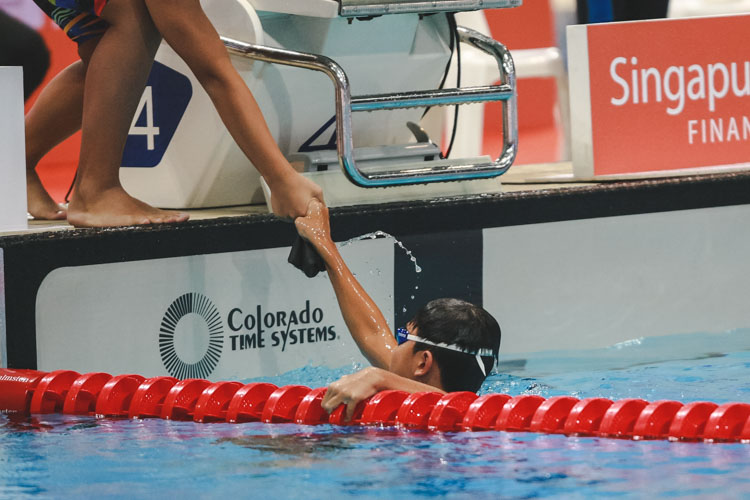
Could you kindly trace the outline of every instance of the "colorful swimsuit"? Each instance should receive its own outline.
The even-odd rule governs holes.
[[[69,38],[79,44],[90,39],[101,36],[106,31],[108,24],[99,17],[108,0],[34,0],[37,5],[66,33]]]

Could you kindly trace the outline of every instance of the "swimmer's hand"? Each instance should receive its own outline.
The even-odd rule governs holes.
[[[322,408],[329,413],[341,405],[346,405],[346,416],[345,421],[350,421],[359,403],[384,390],[398,390],[410,393],[421,392],[445,392],[438,388],[412,379],[406,378],[384,369],[373,367],[369,367],[353,374],[345,376],[329,385],[321,404]]]
[[[394,375],[385,370],[373,367],[369,367],[353,374],[345,376],[329,385],[321,404],[322,408],[328,413],[332,412],[341,405],[346,405],[346,412],[345,421],[350,421],[358,404],[383,389],[387,375]]]
[[[311,180],[294,171],[291,171],[279,178],[272,185],[269,180],[269,186],[272,192],[271,203],[271,207],[274,214],[280,217],[292,220],[306,215],[310,202],[314,200],[322,203],[323,199],[323,193],[321,188]]]
[[[295,219],[295,225],[298,232],[304,239],[310,242],[318,249],[325,244],[331,242],[329,212],[327,207],[317,199],[312,199],[307,206],[306,214],[302,217]]]
[[[335,245],[330,238],[330,229],[327,208],[315,198],[310,201],[304,217],[298,217],[295,221],[295,225],[298,231],[298,236],[293,244],[287,261],[304,272],[306,276],[312,278],[320,272],[326,271],[327,265],[335,261],[337,253]]]

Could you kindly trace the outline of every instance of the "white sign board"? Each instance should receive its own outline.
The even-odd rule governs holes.
[[[38,369],[46,371],[65,368],[81,372],[136,373],[146,376],[171,375],[180,378],[204,378],[214,380],[236,380],[279,374],[308,365],[338,367],[356,362],[366,363],[347,330],[327,274],[323,273],[311,279],[287,263],[288,248],[283,248],[61,268],[50,273],[43,282],[37,295],[36,336]],[[387,318],[393,318],[393,243],[389,240],[368,240],[343,247],[342,253],[352,270]]]
[[[24,105],[23,94],[23,76],[21,67],[0,67],[0,232],[27,228],[27,211],[25,165]]]

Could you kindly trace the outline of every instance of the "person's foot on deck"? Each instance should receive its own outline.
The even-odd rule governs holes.
[[[27,169],[26,173],[27,195],[27,209],[30,215],[39,220],[64,220],[67,216],[66,207],[54,201],[42,184],[35,170],[31,170]]]
[[[178,223],[187,221],[189,217],[188,213],[162,210],[151,206],[132,197],[121,187],[113,187],[91,196],[83,196],[76,191],[69,205],[67,219],[70,224],[76,227],[111,227],[166,223]]]

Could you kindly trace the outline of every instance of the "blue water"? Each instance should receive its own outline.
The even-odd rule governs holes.
[[[500,432],[431,434],[422,432],[352,427],[245,424],[200,424],[154,420],[116,420],[55,416],[14,421],[0,415],[0,498],[223,498],[421,498],[428,497],[469,498],[655,498],[750,498],[750,445],[638,441]],[[697,335],[638,340],[614,347],[583,352],[549,353],[503,359],[500,373],[490,377],[481,392],[623,398],[729,401],[750,401],[750,330],[716,335]],[[276,384],[304,383],[313,388],[324,385],[352,368],[335,369],[307,368],[269,379]]]

